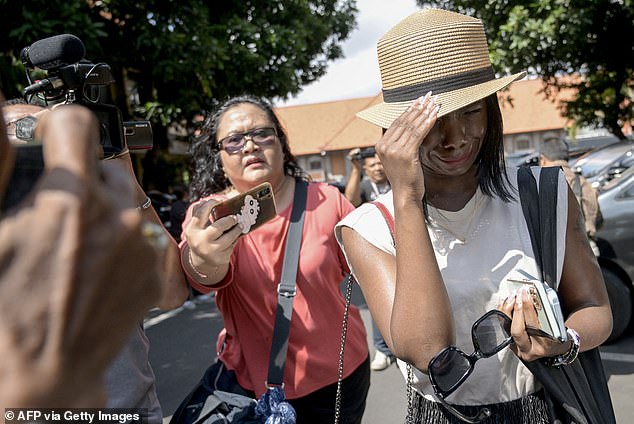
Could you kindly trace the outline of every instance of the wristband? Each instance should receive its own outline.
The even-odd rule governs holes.
[[[571,347],[569,351],[560,355],[551,358],[547,358],[548,365],[555,367],[565,366],[571,364],[577,359],[580,347],[580,337],[578,333],[573,329],[567,328],[566,331],[569,337],[572,342]]]
[[[147,209],[150,208],[151,204],[151,200],[150,197],[146,197],[142,204],[136,207],[137,210],[142,211]]]

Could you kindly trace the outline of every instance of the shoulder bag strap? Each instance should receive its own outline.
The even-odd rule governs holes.
[[[548,167],[542,169],[540,174],[539,191],[539,200],[542,250],[542,261],[544,280],[553,290],[557,284],[557,256],[558,252],[557,241],[557,211],[558,189],[558,178],[561,167]]]
[[[278,286],[278,301],[270,354],[268,375],[266,383],[267,386],[283,386],[285,366],[292,313],[293,301],[296,294],[296,278],[298,269],[299,255],[306,205],[308,183],[304,180],[296,179],[293,204],[285,249],[281,280]]]
[[[536,262],[544,282],[553,288],[556,281],[557,259],[557,233],[556,216],[559,167],[541,168],[540,175],[539,191],[532,171],[527,167],[519,167],[518,172],[518,184],[520,200],[529,232]]]
[[[371,202],[378,208],[387,224],[389,228],[392,239],[393,245],[395,245],[395,224],[394,219],[392,215],[384,204],[377,201]]]

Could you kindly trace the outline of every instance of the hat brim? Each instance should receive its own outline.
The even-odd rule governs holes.
[[[504,88],[513,82],[522,78],[527,74],[524,71],[516,74],[485,82],[481,84],[444,93],[438,95],[441,106],[437,117],[441,117],[464,107],[472,103],[487,97],[492,94]],[[400,102],[388,103],[384,102],[370,107],[357,113],[357,116],[369,122],[384,128],[389,128],[394,121],[413,103],[412,99],[404,102]]]

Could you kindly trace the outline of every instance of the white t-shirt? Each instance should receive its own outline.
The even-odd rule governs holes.
[[[539,278],[528,231],[517,191],[513,191],[515,200],[506,203],[496,197],[485,196],[479,189],[461,211],[454,212],[439,210],[429,206],[429,233],[435,252],[436,259],[451,302],[456,330],[456,346],[468,354],[474,352],[470,330],[474,322],[488,311],[497,308],[500,301],[509,295],[505,282],[509,279]],[[457,390],[448,397],[448,402],[465,405],[479,405],[511,401],[525,396],[539,390],[539,384],[509,348],[505,348],[495,356],[478,361],[472,374]],[[370,202],[361,206],[337,224],[335,232],[341,246],[340,227],[347,226],[355,230],[371,244],[388,253],[396,255],[390,231],[379,209]],[[560,279],[565,251],[565,241],[567,218],[567,184],[564,176],[561,172],[559,178],[557,217],[557,282]],[[433,390],[428,377],[415,369],[414,387],[429,400],[433,400]],[[378,198],[394,216],[392,191]],[[517,188],[517,168],[509,168],[508,173],[512,187]],[[406,378],[406,368],[402,362],[400,368]],[[534,169],[535,176],[539,180],[539,169]]]

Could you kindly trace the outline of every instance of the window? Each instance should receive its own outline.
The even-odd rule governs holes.
[[[532,150],[531,141],[528,139],[517,139],[515,143],[515,151],[525,151]]]
[[[309,170],[313,171],[322,169],[322,164],[320,159],[313,159],[309,161]]]

